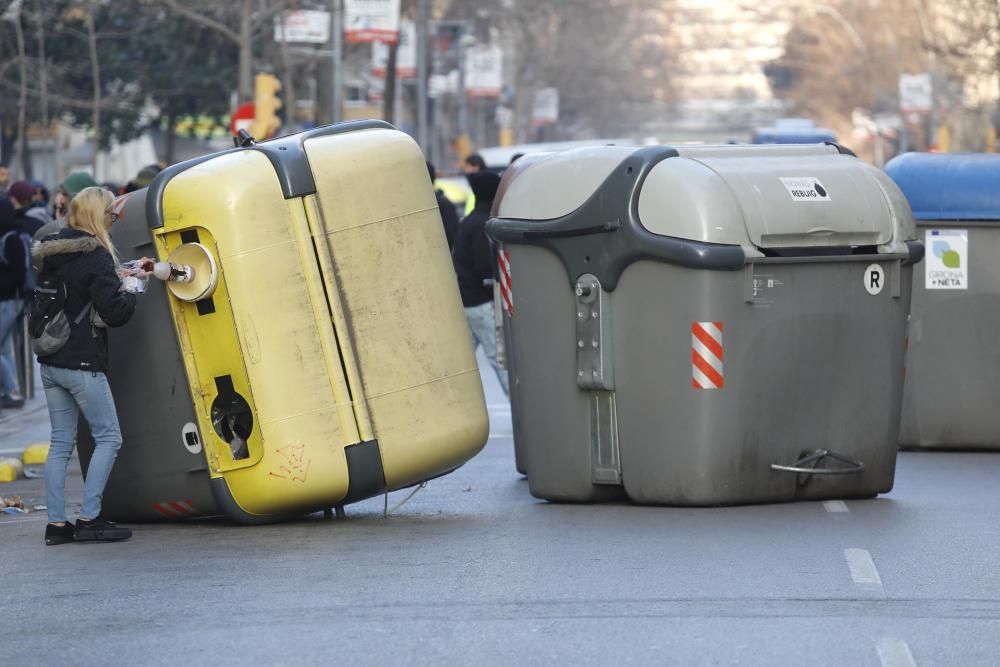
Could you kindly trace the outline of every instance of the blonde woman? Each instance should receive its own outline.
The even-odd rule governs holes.
[[[121,281],[117,273],[117,255],[110,237],[110,229],[117,217],[113,210],[113,194],[99,187],[86,187],[70,203],[65,228],[35,244],[31,254],[36,266],[40,265],[39,286],[65,287],[65,298],[61,309],[70,325],[69,339],[58,349],[39,358],[52,429],[50,452],[45,466],[49,522],[46,529],[46,544],[53,545],[76,541],[117,541],[131,538],[131,530],[104,520],[100,517],[102,495],[122,442],[116,410],[106,376],[108,350],[105,326],[116,327],[125,325],[132,317],[136,304],[136,294],[121,291]],[[83,503],[76,526],[66,520],[64,494],[66,471],[76,440],[78,417],[82,411],[96,444],[86,475]]]

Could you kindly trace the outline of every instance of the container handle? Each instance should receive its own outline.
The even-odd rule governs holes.
[[[772,470],[810,475],[842,475],[862,473],[865,469],[865,464],[858,460],[824,449],[818,449],[811,452],[803,453],[800,459],[791,465],[770,464]],[[826,457],[849,465],[834,468],[826,467],[817,467]]]
[[[546,228],[541,225],[526,229],[522,232],[523,238],[564,238],[597,234],[609,233],[617,231],[621,226],[618,221],[610,221],[608,222],[580,227],[564,228]]]

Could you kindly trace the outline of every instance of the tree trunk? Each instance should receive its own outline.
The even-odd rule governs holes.
[[[396,77],[398,45],[398,40],[397,43],[389,45],[389,51],[384,84],[383,109],[383,119],[391,124],[395,121],[394,120]]]
[[[102,128],[101,107],[102,103],[101,76],[97,47],[97,39],[93,11],[94,0],[90,0],[87,7],[86,23],[93,84],[93,113],[94,145],[95,143],[93,166],[96,172],[97,153],[101,150],[102,140]]]
[[[252,46],[252,0],[243,0],[240,22],[239,63],[239,103],[253,101],[252,74],[252,59],[253,55]]]
[[[168,108],[167,113],[167,122],[165,142],[165,160],[168,165],[173,164],[176,160],[176,139],[177,135],[176,128],[177,117],[176,112],[173,108]]]
[[[46,139],[51,139],[52,135],[49,113],[48,88],[48,69],[46,59],[45,30],[45,14],[40,2],[39,10],[36,15],[37,27],[37,38],[39,58],[40,98],[42,123]],[[51,144],[53,154],[58,151],[58,141],[56,138]]]
[[[20,10],[18,10],[15,22],[15,29],[18,53],[20,84],[18,103],[18,147],[17,151],[20,164],[20,178],[29,180],[32,176],[30,159],[28,155],[26,118],[27,104],[27,69],[24,37]]]

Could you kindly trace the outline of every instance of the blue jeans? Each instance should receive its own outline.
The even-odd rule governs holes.
[[[90,521],[100,515],[103,492],[122,442],[116,410],[110,388],[105,373],[53,367],[41,364],[41,375],[47,401],[52,431],[50,448],[45,467],[49,522],[54,523],[66,522],[64,492],[67,468],[76,440],[78,419],[81,411],[94,438],[95,446],[85,477],[84,499],[79,518]]]
[[[484,352],[495,372],[505,394],[509,396],[508,377],[507,371],[499,366],[497,360],[496,327],[493,301],[490,301],[473,307],[465,307],[464,309],[472,338],[473,350],[475,350],[477,343],[483,347]]]
[[[12,340],[12,334],[23,304],[22,300],[5,300],[0,302],[0,395],[6,396],[18,393],[17,373]]]

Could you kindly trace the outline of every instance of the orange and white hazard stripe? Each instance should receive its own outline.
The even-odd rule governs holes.
[[[119,220],[121,219],[123,211],[125,204],[131,193],[126,193],[126,194],[118,196],[113,203],[112,209],[115,214],[117,214]]]
[[[722,389],[724,385],[723,360],[723,322],[693,322],[692,327],[692,386],[696,389]]]
[[[497,254],[498,260],[499,285],[503,310],[507,312],[508,316],[513,317],[513,309],[512,287],[510,261],[510,253],[500,247]]]
[[[200,512],[193,507],[191,501],[171,501],[167,502],[156,503],[152,506],[158,513],[167,518],[175,519],[199,516]]]

